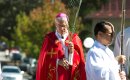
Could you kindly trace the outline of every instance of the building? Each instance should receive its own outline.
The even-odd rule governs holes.
[[[98,21],[105,20],[112,22],[115,27],[115,29],[116,33],[120,31],[121,30],[121,26],[122,14],[122,0],[109,0],[109,2],[103,5],[102,5],[101,9],[88,15],[87,15],[86,19],[92,20],[92,26],[94,26]],[[130,0],[126,0],[125,7],[125,25],[126,27],[130,26],[130,4],[129,6]]]

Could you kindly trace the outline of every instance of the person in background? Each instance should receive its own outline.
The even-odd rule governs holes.
[[[3,79],[1,67],[1,61],[0,63],[0,80],[2,80]]]
[[[95,41],[93,45],[90,49],[87,54],[86,61],[86,70],[87,80],[126,80],[126,77],[124,71],[120,71],[119,63],[120,64],[124,64],[125,62],[125,57],[126,56],[122,55],[119,57],[118,58],[118,62],[115,58],[113,53],[109,48],[108,46],[112,43],[114,31],[114,27],[110,22],[104,21],[100,21],[102,22],[98,22],[95,26],[94,31]]]
[[[68,29],[69,27],[68,20],[69,22],[68,17],[65,13],[60,13],[56,16],[55,20],[55,24],[56,30],[53,32],[48,33],[45,37],[43,42],[39,57],[38,62],[36,74],[36,80],[86,80],[85,63],[84,55],[82,45],[82,43],[80,39],[77,34],[73,33],[71,33]]]
[[[126,62],[124,67],[125,67],[126,74],[130,79],[130,27],[128,27],[124,29],[124,33],[123,37],[124,35],[123,40],[123,53],[126,57]],[[115,57],[121,54],[121,43],[120,45],[121,41],[121,35],[120,37],[121,33],[122,32],[119,32],[116,37],[115,42],[114,49],[114,53]]]

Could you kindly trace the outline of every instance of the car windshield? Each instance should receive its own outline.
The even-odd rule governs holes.
[[[3,68],[2,72],[15,73],[20,73],[18,69],[8,68],[4,69]]]
[[[29,64],[29,59],[24,59],[23,62]]]

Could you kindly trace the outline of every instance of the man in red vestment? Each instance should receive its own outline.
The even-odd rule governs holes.
[[[36,80],[86,80],[85,63],[83,50],[82,45],[82,43],[80,39],[77,34],[73,34],[70,32],[68,30],[69,25],[68,24],[68,19],[67,15],[63,13],[59,13],[56,17],[55,21],[56,31],[54,32],[52,32],[46,35],[43,42],[39,57],[38,62],[36,74]]]

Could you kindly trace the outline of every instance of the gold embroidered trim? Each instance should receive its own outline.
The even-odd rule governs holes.
[[[80,78],[79,71],[79,66],[77,66],[75,70],[74,76],[74,80],[78,80]]]
[[[54,72],[55,73],[56,72],[56,68],[50,64],[49,67],[49,69],[47,79],[49,80],[53,80],[54,78],[52,73]]]

